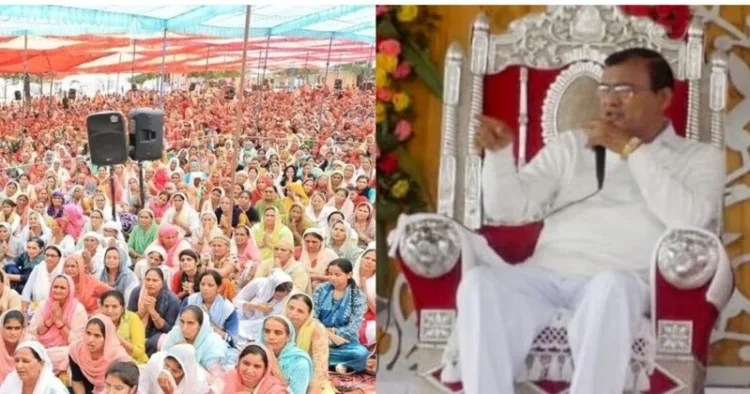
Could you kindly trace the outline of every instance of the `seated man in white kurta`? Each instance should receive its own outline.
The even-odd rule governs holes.
[[[542,218],[546,221],[533,256],[521,265],[509,266],[493,253],[475,253],[481,264],[465,273],[457,294],[458,320],[459,369],[466,393],[514,393],[513,383],[525,370],[525,358],[535,337],[551,320],[556,309],[563,308],[575,311],[567,331],[575,368],[570,388],[572,394],[622,393],[632,344],[641,317],[646,313],[649,298],[648,273],[651,255],[659,237],[670,227],[708,227],[719,214],[719,200],[723,192],[723,153],[711,146],[679,137],[664,114],[673,96],[674,79],[669,65],[659,53],[644,49],[630,49],[609,56],[598,91],[603,119],[589,122],[581,131],[564,132],[538,153],[530,163],[518,171],[514,165],[510,133],[504,123],[484,116],[476,141],[485,154],[482,178],[484,213],[493,220],[520,223]],[[593,146],[606,147],[606,168],[604,186],[598,193]],[[480,237],[472,233],[473,244]]]

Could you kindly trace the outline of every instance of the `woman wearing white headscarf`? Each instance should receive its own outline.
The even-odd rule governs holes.
[[[97,193],[93,200],[92,209],[96,209],[103,213],[103,217],[106,223],[113,220],[112,211],[112,206],[106,194],[99,192],[101,193]]]
[[[273,269],[268,277],[255,278],[243,288],[233,300],[234,305],[240,318],[239,329],[240,344],[250,341],[255,341],[260,337],[265,317],[282,313],[287,300],[292,293],[293,283],[292,277],[280,269]]]
[[[33,341],[27,341],[19,344],[14,355],[24,361],[22,364],[24,369],[24,376],[22,379],[17,370],[13,370],[5,379],[0,387],[0,392],[15,393],[50,394],[66,394],[69,392],[67,388],[54,374],[51,360],[46,350],[39,342]]]
[[[145,256],[137,262],[134,267],[134,272],[139,282],[143,282],[145,275],[149,268],[153,268],[157,267],[161,269],[164,275],[166,284],[170,284],[174,273],[172,268],[166,265],[165,263],[167,259],[167,251],[161,246],[153,243],[145,249],[143,256]],[[158,260],[158,265],[152,265],[157,262]]]
[[[154,354],[144,368],[139,380],[138,394],[161,394],[168,392],[175,394],[204,394],[209,392],[209,374],[196,360],[195,348],[188,344],[179,344],[168,349]]]
[[[2,264],[0,268],[5,267],[6,264],[10,264],[15,262],[15,258],[24,251],[25,243],[13,234],[11,227],[8,223],[0,223],[0,256],[0,264]]]
[[[122,230],[122,226],[120,222],[114,221],[108,221],[103,226],[103,230],[105,242],[103,243],[107,246],[109,246],[107,242],[109,238],[114,238],[117,242],[116,246],[121,249],[127,251],[129,250],[128,244],[124,237]],[[128,265],[130,261],[130,257],[128,255]]]
[[[97,233],[92,231],[87,233],[82,237],[83,241],[83,248],[81,254],[84,260],[92,270],[91,274],[96,278],[99,278],[104,270],[104,252],[105,250],[102,236]]]
[[[44,241],[45,245],[48,244],[51,238],[51,230],[47,226],[46,222],[42,216],[36,211],[29,212],[29,222],[21,231],[19,238],[24,243],[29,241],[30,239],[38,237]]]
[[[360,342],[367,346],[375,343],[376,339],[376,258],[375,253],[377,245],[373,242],[368,245],[366,249],[357,260],[354,265],[352,276],[358,287],[366,297],[367,309],[365,313],[365,320],[360,330]]]
[[[192,239],[196,238],[196,234],[200,229],[200,216],[190,204],[188,198],[185,193],[177,192],[171,198],[171,207],[166,210],[162,219],[162,223],[169,223],[178,227],[182,235]]]
[[[51,284],[54,278],[63,273],[64,262],[61,250],[57,246],[51,245],[46,247],[44,251],[44,262],[34,267],[25,285],[22,294],[23,310],[25,313],[30,306],[31,311],[35,311],[40,303],[48,298]]]
[[[11,200],[15,203],[17,198],[21,193],[19,185],[16,181],[9,181],[6,185],[2,192],[0,192],[0,201],[3,201],[7,199]]]
[[[103,237],[103,229],[105,221],[104,219],[105,215],[101,210],[93,209],[89,212],[89,216],[86,218],[86,222],[83,229],[82,234],[87,234],[91,232],[97,233],[100,237]],[[80,237],[77,243],[77,249],[83,248],[83,241],[84,237]]]

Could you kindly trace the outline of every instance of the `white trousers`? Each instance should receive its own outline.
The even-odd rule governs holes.
[[[641,278],[630,272],[610,272],[599,274],[591,278],[567,277],[545,269],[521,265],[511,266],[504,263],[476,266],[464,274],[457,295],[458,312],[457,321],[460,371],[464,389],[467,394],[494,393],[514,393],[514,381],[526,370],[525,361],[533,340],[551,320],[556,309],[563,308],[575,311],[567,331],[574,364],[574,372],[570,388],[570,394],[614,394],[623,392],[631,353],[631,345],[648,302],[648,288]],[[492,260],[500,258],[492,255]]]

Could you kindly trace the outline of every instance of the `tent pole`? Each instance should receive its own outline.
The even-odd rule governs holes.
[[[306,84],[308,84],[308,78],[307,67],[309,56],[309,49],[306,53],[306,56],[304,65],[305,83]]]
[[[164,94],[165,65],[165,61],[167,40],[167,29],[165,28],[164,30],[162,48],[162,59],[161,70],[159,80],[159,108],[163,110],[164,102],[163,96]]]
[[[365,73],[366,78],[364,78],[364,79],[369,80],[371,70],[372,66],[372,57],[374,50],[374,45],[372,45],[368,54],[367,69]],[[363,79],[363,85],[366,83]]]
[[[341,58],[342,56],[340,52],[338,63],[336,66],[336,74],[335,79],[339,79],[339,75],[341,66]]]
[[[240,150],[239,139],[244,130],[243,107],[245,97],[244,92],[245,74],[247,70],[247,51],[249,36],[251,13],[251,6],[247,5],[246,10],[245,25],[240,82],[241,91],[236,103],[237,123],[235,127],[233,150],[233,160],[230,164],[232,168],[236,168],[239,158]],[[229,217],[229,230],[231,228],[235,203],[234,198],[234,193],[230,193],[230,202],[231,212],[222,215],[222,219]],[[234,185],[237,179],[237,171],[232,171],[234,172],[232,183]]]
[[[329,41],[329,46],[324,77],[323,80],[323,85],[327,87],[327,77],[329,69],[333,37],[335,33],[331,33],[331,37]],[[319,131],[323,128],[320,123],[322,115],[325,100],[325,96],[321,101],[320,108],[317,118],[318,129]]]
[[[270,34],[268,35],[265,51],[265,59],[263,63],[263,68],[262,73],[263,74],[259,73],[259,80],[260,96],[257,103],[256,108],[256,126],[259,130],[260,117],[259,116],[263,99],[264,93],[265,72],[267,65],[268,54],[270,41]],[[260,67],[260,60],[259,65]]]
[[[261,66],[263,51],[264,50],[259,50],[258,64],[257,81],[257,85],[260,86],[261,86],[261,82],[260,80],[261,74],[260,70]]]
[[[120,52],[118,62],[118,70],[116,80],[116,85],[115,94],[119,94],[119,89],[120,71],[119,72],[122,59],[122,52]]]
[[[329,41],[329,46],[326,64],[326,67],[323,82],[324,85],[327,85],[327,77],[329,69],[330,60],[332,47],[333,33],[331,33],[331,37]]]
[[[263,63],[263,67],[261,81],[262,86],[265,82],[265,77],[267,66],[268,57],[270,41],[270,34],[269,34],[266,45],[264,62]]]
[[[133,42],[132,62],[131,65],[131,84],[133,84],[132,79],[134,76],[135,64],[136,48],[136,44],[137,40],[134,39]]]
[[[24,37],[24,42],[23,65],[23,89],[24,112],[24,116],[26,115],[26,111],[28,104],[27,90],[26,89],[28,77],[27,68],[27,60],[28,54],[27,56],[28,42],[28,30],[25,30]]]

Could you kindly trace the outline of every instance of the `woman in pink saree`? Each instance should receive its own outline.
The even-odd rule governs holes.
[[[67,371],[69,363],[69,345],[83,336],[88,317],[85,309],[75,296],[75,288],[72,278],[66,275],[58,275],[52,282],[48,298],[42,302],[39,309],[30,322],[28,332],[37,336],[39,342],[46,348],[51,359],[55,373],[59,373]]]

